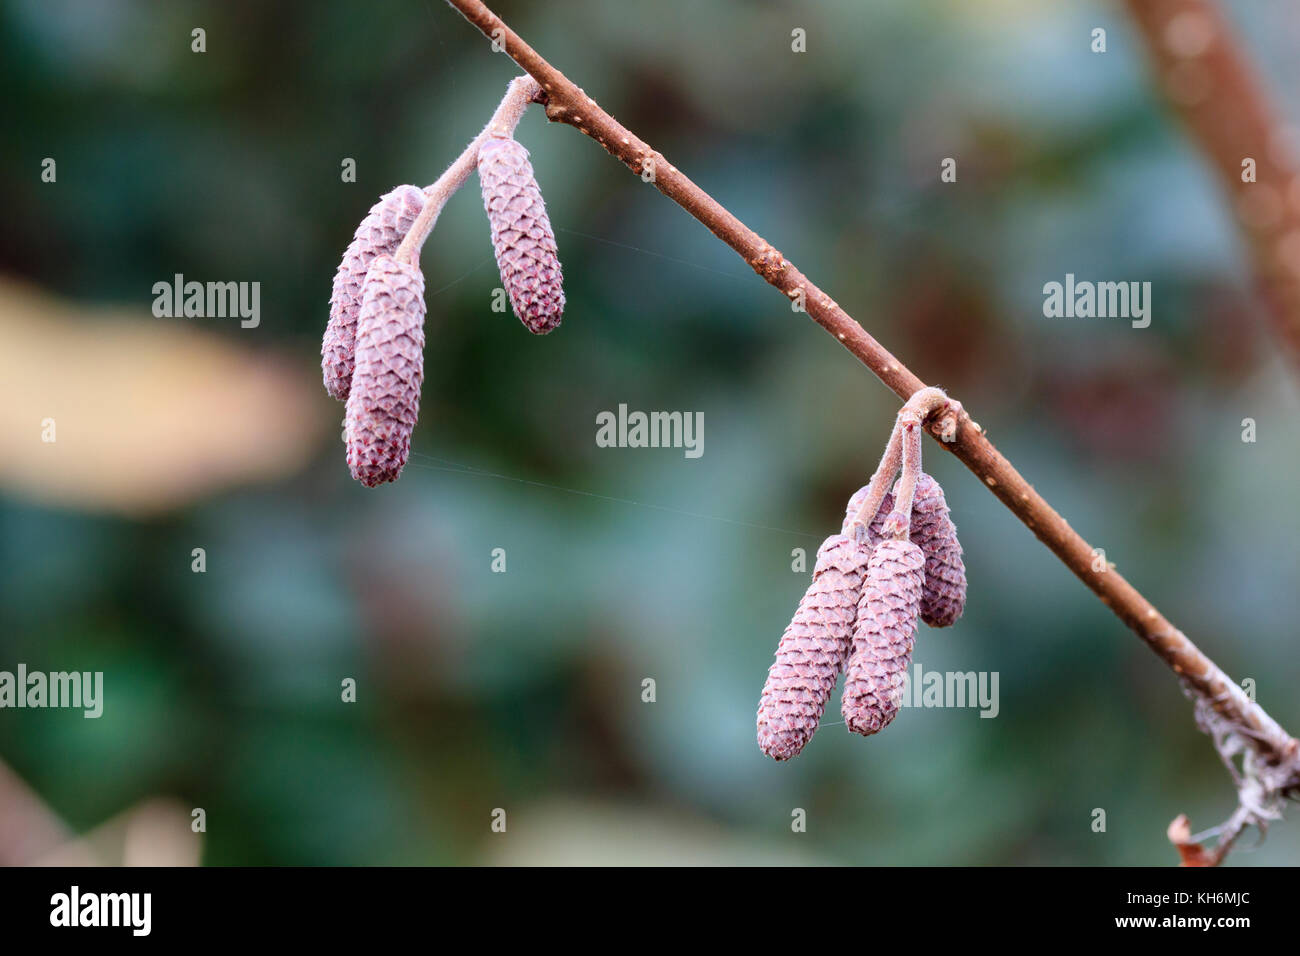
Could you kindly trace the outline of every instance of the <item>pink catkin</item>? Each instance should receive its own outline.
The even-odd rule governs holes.
[[[414,185],[402,185],[389,192],[374,205],[358,227],[335,275],[331,299],[331,313],[322,344],[322,369],[325,387],[330,395],[341,401],[348,401],[355,364],[354,352],[358,317],[361,306],[363,282],[375,257],[394,253],[424,206],[424,192]]]
[[[485,209],[488,215],[493,246],[503,284],[516,314],[524,325],[534,334],[546,334],[559,326],[565,303],[556,242],[526,149],[511,138],[496,136],[487,138],[479,150],[478,167]]]
[[[815,731],[849,653],[868,552],[844,535],[830,535],[819,549],[812,582],[802,598],[793,619],[781,639],[762,692],[757,718],[757,740],[762,751],[777,760],[789,760],[801,751]]]
[[[951,626],[963,613],[966,597],[967,583],[961,548],[942,489],[936,480],[924,472],[918,478],[913,504],[909,537],[914,544],[921,548],[925,558],[925,576],[920,605],[920,618],[933,627]]]
[[[859,603],[842,701],[842,711],[848,730],[865,736],[876,733],[893,720],[900,706],[905,678],[912,652],[923,583],[925,559],[921,549],[909,541],[890,539],[876,545],[868,563]]]
[[[417,418],[423,374],[424,320],[424,280],[418,267],[384,255],[373,260],[365,281],[356,332],[354,376],[346,407],[346,430],[347,458],[352,477],[369,487],[397,479],[409,455],[411,435]]]

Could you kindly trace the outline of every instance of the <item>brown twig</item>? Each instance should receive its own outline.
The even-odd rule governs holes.
[[[540,84],[548,118],[577,128],[694,217],[743,258],[766,281],[795,303],[803,303],[808,314],[904,401],[926,385],[777,250],[706,193],[660,153],[623,126],[526,43],[480,0],[447,0]],[[1047,503],[987,439],[982,430],[963,410],[954,436],[939,443],[959,459],[1081,580],[1179,676],[1192,693],[1235,729],[1266,765],[1284,769],[1284,776],[1300,787],[1300,744],[1132,586],[1108,564],[1094,569],[1094,549]],[[953,430],[934,415],[926,427],[935,436]]]
[[[1149,53],[1160,84],[1220,179],[1249,246],[1263,297],[1277,332],[1293,361],[1300,363],[1300,166],[1296,162],[1294,132],[1281,122],[1224,17],[1210,0],[1125,0]],[[1253,175],[1244,176],[1247,160],[1254,163]]]

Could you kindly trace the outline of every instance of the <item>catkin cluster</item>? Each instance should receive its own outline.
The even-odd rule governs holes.
[[[841,712],[850,732],[873,735],[894,719],[901,703],[919,618],[935,628],[952,625],[964,610],[966,577],[956,533],[939,483],[921,471],[920,417],[910,410],[911,401],[900,414],[882,461],[873,478],[850,498],[840,534],[829,536],[819,550],[812,580],[780,642],[761,695],[757,718],[758,742],[763,753],[782,761],[797,755],[815,732],[841,670],[846,673]],[[901,465],[902,474],[890,491],[886,489]]]
[[[419,250],[443,205],[476,167],[479,172],[493,246],[503,283],[516,314],[530,331],[543,335],[559,325],[564,305],[561,270],[554,236],[526,150],[509,135],[523,110],[529,92],[516,81],[488,128],[435,184],[424,190],[407,184],[382,196],[359,225],[335,274],[330,303],[330,316],[322,341],[322,372],[326,392],[346,405],[344,436],[351,475],[369,488],[398,478],[408,458],[423,380],[424,318],[424,280],[418,264]],[[514,118],[503,124],[503,114]]]

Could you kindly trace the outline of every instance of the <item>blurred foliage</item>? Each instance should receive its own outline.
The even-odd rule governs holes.
[[[104,670],[107,702],[99,721],[60,711],[0,711],[0,755],[78,832],[159,794],[207,810],[204,862],[307,864],[519,862],[1172,863],[1164,827],[1180,811],[1207,827],[1232,810],[1232,788],[1170,673],[955,461],[927,447],[966,545],[971,604],[956,629],[921,633],[916,657],[926,669],[999,671],[1002,711],[912,710],[867,742],[829,723],[796,762],[774,766],[755,747],[753,717],[766,666],[807,578],[791,572],[791,549],[814,550],[875,464],[896,400],[685,214],[581,137],[532,113],[521,124],[558,236],[570,302],[562,330],[540,341],[489,307],[497,280],[475,183],[451,202],[424,251],[430,317],[425,388],[412,461],[399,484],[369,491],[350,481],[333,422],[343,413],[313,382],[332,271],[359,217],[395,182],[430,183],[482,124],[516,70],[443,3],[8,0],[0,9],[0,77],[7,92],[0,155],[8,206],[0,237],[0,323],[6,334],[0,513],[0,668]],[[1233,227],[1208,172],[1152,93],[1136,41],[1116,7],[1099,3],[673,0],[652,4],[573,0],[551,5],[500,2],[498,11],[545,56],[791,258],[926,380],[954,388],[1004,452],[1072,523],[1292,731],[1296,729],[1297,421],[1295,384],[1264,331]],[[1154,322],[1044,320],[1041,286],[1064,276],[1153,281]],[[1290,120],[1297,119],[1299,17],[1285,0],[1227,4]],[[705,455],[595,447],[595,415],[618,407],[704,411]],[[262,321],[150,318],[151,287],[173,277],[262,282]],[[1295,861],[1300,827],[1291,820],[1235,865]],[[40,420],[57,403],[60,465],[41,460]],[[1108,28],[1110,52],[1089,53],[1089,30]],[[937,182],[945,156],[959,157],[958,184]],[[342,678],[358,679],[358,703],[340,704]],[[790,833],[791,808],[807,809],[808,833]],[[792,28],[807,29],[808,53],[790,52]],[[40,182],[42,158],[57,158],[57,183]],[[207,53],[189,52],[192,28],[206,29]],[[1242,418],[1258,421],[1258,443],[1241,442]],[[206,548],[207,573],[190,572],[192,548]],[[357,160],[357,183],[339,181],[344,157]],[[496,807],[508,811],[508,833],[488,829]],[[496,547],[507,549],[508,573],[490,573]],[[657,681],[657,703],[640,702],[644,677]],[[1092,809],[1107,810],[1107,833],[1091,832]]]

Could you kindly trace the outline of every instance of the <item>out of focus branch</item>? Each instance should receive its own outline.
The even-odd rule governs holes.
[[[939,445],[954,454],[1082,581],[1178,675],[1191,695],[1249,748],[1271,783],[1287,792],[1300,786],[1300,744],[1112,567],[1097,560],[1096,553],[993,446],[980,427],[963,410],[954,436],[945,433]],[[766,281],[799,306],[904,401],[926,385],[774,247],[738,219],[652,147],[622,125],[510,29],[482,0],[447,0],[540,84],[548,118],[577,128],[684,209],[742,257]],[[936,439],[952,425],[933,417],[926,427]]]
[[[1159,83],[1218,176],[1247,241],[1264,301],[1277,333],[1293,362],[1300,365],[1300,181],[1295,130],[1280,119],[1226,20],[1211,0],[1125,0],[1151,57]]]

